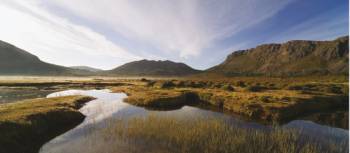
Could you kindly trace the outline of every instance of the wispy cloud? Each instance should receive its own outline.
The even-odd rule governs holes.
[[[108,69],[135,60],[143,58],[160,59],[168,59],[185,62],[197,68],[204,69],[219,63],[231,52],[237,49],[251,48],[258,44],[269,42],[278,42],[293,39],[328,39],[348,32],[348,17],[342,16],[348,12],[348,8],[333,11],[329,9],[340,6],[327,4],[338,4],[323,0],[319,4],[315,4],[316,0],[305,1],[301,0],[97,0],[0,0],[0,16],[2,20],[0,31],[0,39],[12,43],[37,55],[45,61],[63,65],[88,65]],[[310,9],[310,10],[299,10],[297,8]]]
[[[204,49],[213,45],[217,41],[230,36],[241,30],[254,25],[273,15],[289,3],[292,0],[267,0],[263,1],[259,0],[178,0],[174,1],[154,0],[145,0],[141,1],[135,0],[105,0],[101,1],[71,0],[54,0],[54,4],[66,9],[72,12],[76,15],[113,29],[117,33],[135,42],[145,42],[162,51],[171,53],[175,56],[184,57],[198,56]]]
[[[11,43],[19,47],[27,50],[39,56],[44,60],[59,64],[70,65],[91,65],[103,68],[110,68],[128,61],[133,60],[140,59],[140,57],[131,54],[126,50],[120,47],[116,44],[108,40],[102,35],[93,31],[88,27],[74,24],[63,18],[54,15],[41,8],[39,1],[2,0],[0,7],[0,17],[2,20],[2,28],[0,28],[0,39]],[[111,61],[108,63],[100,62],[100,64],[95,64],[93,57],[107,56],[115,58],[115,61]]]

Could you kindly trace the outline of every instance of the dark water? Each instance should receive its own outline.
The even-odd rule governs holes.
[[[109,143],[105,141],[99,131],[109,124],[111,119],[128,118],[138,116],[145,116],[149,114],[155,115],[194,119],[203,117],[216,118],[227,120],[240,127],[262,129],[271,129],[270,125],[264,125],[254,122],[245,121],[234,115],[229,115],[222,113],[190,106],[185,106],[177,110],[165,111],[147,110],[143,108],[134,106],[123,102],[123,98],[127,95],[120,93],[109,93],[108,90],[90,90],[86,91],[78,90],[66,90],[68,91],[59,92],[48,95],[48,97],[52,97],[70,95],[88,95],[98,98],[90,102],[79,110],[87,116],[83,123],[71,130],[57,137],[46,144],[41,149],[40,153],[98,153],[101,148],[109,148]],[[294,128],[300,130],[305,135],[315,136],[320,139],[338,139],[336,140],[348,139],[348,130],[318,124],[311,121],[301,120],[295,120],[281,126],[284,128]]]
[[[21,100],[29,99],[46,97],[49,94],[57,91],[58,90],[47,88],[28,87],[0,87],[0,104],[3,103],[9,103]]]

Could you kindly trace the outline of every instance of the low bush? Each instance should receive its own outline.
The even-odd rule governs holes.
[[[148,82],[147,80],[146,86],[151,87],[155,85],[156,81],[149,80]]]
[[[326,92],[338,94],[342,94],[343,92],[342,88],[337,86],[329,86],[326,88]]]
[[[221,87],[223,90],[230,91],[234,91],[234,89],[231,85],[227,84]]]
[[[262,96],[260,97],[260,101],[261,101],[265,103],[271,102],[271,98],[273,97],[270,96]]]
[[[212,88],[221,88],[223,85],[220,83],[214,83],[212,86]]]
[[[258,92],[262,91],[266,89],[267,88],[262,86],[256,85],[252,85],[254,86],[248,86],[246,89],[246,91],[254,92]]]
[[[246,87],[246,85],[244,81],[237,81],[236,84],[236,86],[242,87]]]
[[[165,81],[160,83],[160,88],[170,88],[175,87],[175,84],[171,81]]]
[[[150,81],[145,78],[141,78],[140,82],[141,81],[143,82],[147,82]]]

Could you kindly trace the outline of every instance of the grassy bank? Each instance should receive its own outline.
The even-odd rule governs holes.
[[[191,105],[195,103],[206,103],[221,109],[246,116],[254,119],[258,119],[270,122],[277,121],[284,121],[289,120],[312,113],[341,109],[346,111],[348,107],[348,83],[341,79],[321,80],[318,82],[314,80],[297,79],[293,82],[288,78],[287,80],[272,78],[270,82],[265,78],[248,78],[245,80],[239,80],[202,80],[198,81],[190,80],[150,80],[144,79],[139,83],[133,85],[113,87],[111,91],[118,92],[125,92],[129,96],[124,100],[131,104],[153,109],[178,108],[184,105]]]
[[[127,120],[117,120],[115,125],[103,130],[105,143],[111,147],[100,150],[107,152],[111,150],[115,150],[115,152],[151,152],[174,153],[211,153],[215,152],[226,153],[240,152],[249,153],[319,153],[344,153],[348,152],[348,140],[339,141],[332,139],[315,139],[310,136],[301,135],[300,131],[289,129],[275,128],[269,131],[265,131],[235,127],[222,120],[214,119],[182,119],[167,117],[160,117],[152,116],[134,118]]]
[[[38,152],[41,146],[46,142],[58,135],[74,127],[83,121],[84,117],[78,110],[83,104],[93,99],[92,97],[78,96],[66,96],[68,97],[47,98],[27,100],[18,102],[0,105],[0,153],[34,153]]]

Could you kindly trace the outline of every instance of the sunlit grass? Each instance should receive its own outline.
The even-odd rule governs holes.
[[[120,147],[121,141],[126,145],[119,149],[127,150],[125,147],[137,148],[143,152],[195,153],[283,153],[340,153],[348,151],[348,141],[339,142],[331,139],[327,140],[320,140],[302,135],[299,131],[291,129],[284,129],[277,127],[267,131],[253,129],[241,128],[231,125],[223,120],[215,119],[182,119],[170,117],[162,117],[151,115],[146,117],[136,117],[128,120],[124,119],[116,120],[114,124],[102,130],[105,142],[112,142],[116,139],[119,139],[116,144],[109,144],[110,147]]]
[[[275,121],[285,121],[310,113],[318,111],[327,111],[332,109],[345,108],[348,96],[348,87],[341,84],[334,84],[330,83],[326,84],[319,83],[298,81],[293,83],[291,82],[277,82],[274,77],[270,79],[275,83],[263,82],[259,82],[259,78],[256,78],[257,82],[240,81],[234,82],[209,81],[177,80],[158,80],[151,86],[140,83],[136,85],[112,87],[112,91],[117,92],[123,92],[129,94],[125,101],[131,104],[144,107],[162,109],[168,107],[181,107],[184,105],[190,105],[194,103],[203,102],[228,111],[246,116],[255,119],[259,119],[266,120],[270,122]],[[228,91],[227,86],[233,88]],[[188,93],[192,94],[188,98]],[[285,83],[291,84],[281,85]]]
[[[44,143],[56,136],[72,128],[83,121],[85,117],[78,110],[84,103],[93,99],[92,97],[78,96],[65,96],[67,97],[48,98],[44,98],[25,100],[17,102],[4,104],[0,104],[0,153],[36,153]]]

